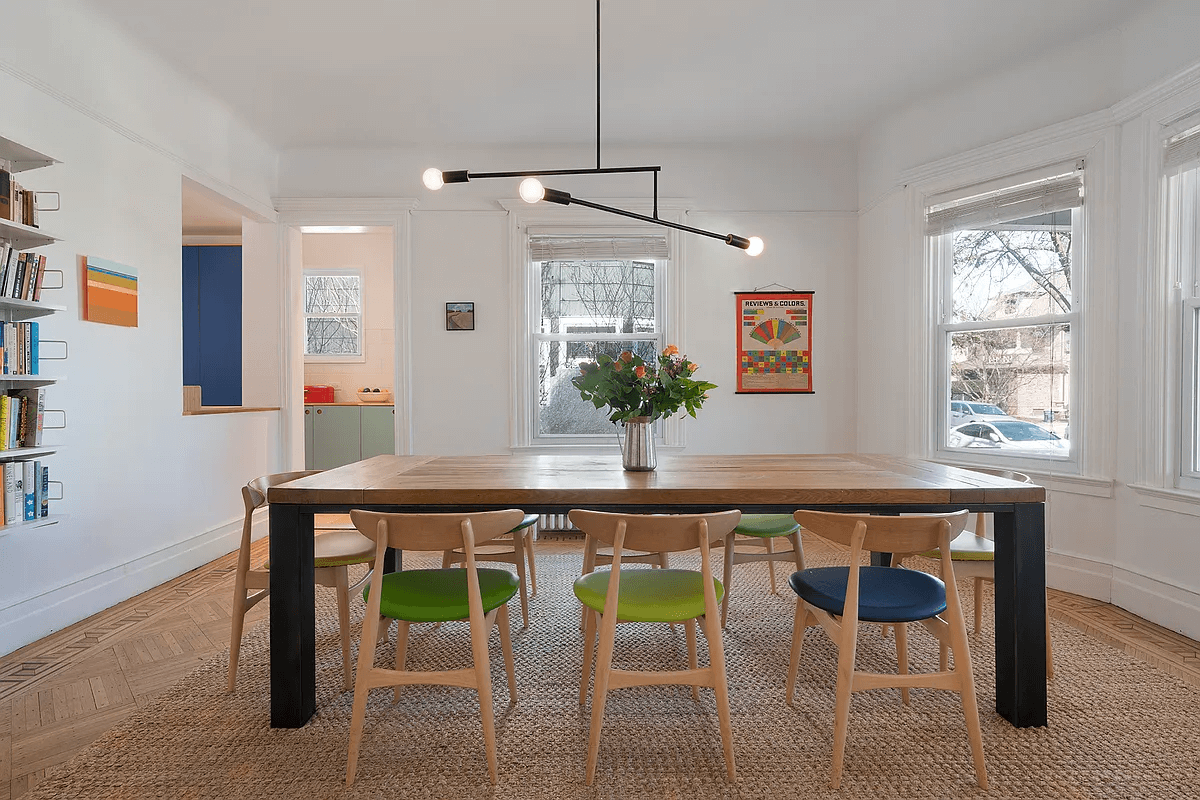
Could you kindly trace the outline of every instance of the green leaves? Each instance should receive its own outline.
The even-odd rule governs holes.
[[[611,411],[609,418],[613,423],[636,417],[649,417],[653,420],[672,416],[682,409],[694,418],[706,398],[706,392],[717,387],[713,383],[695,380],[691,377],[698,367],[672,345],[659,354],[654,364],[649,364],[637,355],[625,350],[617,359],[601,354],[595,362],[583,362],[580,374],[572,378],[572,383],[580,392],[582,398],[591,402],[598,409],[607,406]]]

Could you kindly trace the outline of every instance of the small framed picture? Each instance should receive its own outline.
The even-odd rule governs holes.
[[[475,330],[474,302],[447,302],[446,307],[446,330]]]

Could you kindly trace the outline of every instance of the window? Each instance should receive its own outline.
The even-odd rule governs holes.
[[[988,457],[1069,458],[1073,366],[1070,341],[1078,322],[1076,300],[1082,227],[1082,162],[1000,183],[1002,188],[959,192],[953,197],[938,198],[926,208],[926,230],[932,267],[940,289],[940,321],[938,325],[940,400],[938,450],[965,449]],[[961,431],[962,423],[988,421],[983,430]]]
[[[536,307],[531,315],[530,358],[533,388],[530,426],[533,444],[571,443],[602,438],[607,443],[618,431],[608,419],[606,409],[598,409],[582,399],[570,380],[579,373],[580,364],[603,354],[615,357],[627,349],[651,360],[665,346],[662,296],[663,272],[668,263],[666,236],[653,235],[621,237],[603,236],[590,237],[532,236],[529,243],[530,261],[537,293]],[[662,436],[661,424],[655,434]]]
[[[1180,488],[1200,489],[1200,125],[1167,139],[1164,157],[1162,242],[1168,279],[1166,284],[1173,289],[1170,313],[1178,322],[1180,363],[1178,371],[1179,379],[1178,461],[1177,480]]]
[[[362,274],[356,271],[304,270],[304,283],[305,357],[314,360],[359,360],[363,355],[362,332]]]

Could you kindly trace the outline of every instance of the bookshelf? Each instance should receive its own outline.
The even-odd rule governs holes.
[[[6,187],[13,175],[59,163],[53,158],[7,138],[0,137],[0,167],[9,173],[8,177],[0,176]],[[8,323],[27,323],[65,311],[66,307],[54,305],[37,300],[23,299],[0,294],[0,328],[6,327]],[[35,226],[23,224],[6,219],[0,219],[0,245],[8,244],[15,251],[29,251],[61,240],[46,231],[42,225]],[[49,387],[58,382],[58,377],[40,374],[45,357],[37,358],[38,374],[0,374],[0,394],[10,394],[22,390]],[[58,447],[40,445],[15,447],[0,450],[0,465],[14,465],[35,461],[41,462],[58,451]],[[0,537],[25,529],[41,527],[59,522],[63,516],[51,514],[4,524],[4,517],[0,515]],[[2,477],[0,477],[0,493],[4,490]],[[41,508],[35,508],[35,514],[41,515]],[[42,223],[36,215],[33,221]],[[0,431],[0,435],[7,435],[8,431]]]

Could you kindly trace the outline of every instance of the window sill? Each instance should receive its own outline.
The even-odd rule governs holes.
[[[1141,506],[1159,509],[1192,516],[1200,516],[1200,493],[1176,489],[1168,489],[1137,484],[1130,484],[1129,488],[1133,490],[1138,496],[1138,501]]]
[[[183,416],[198,415],[226,414],[235,413],[250,413],[280,411],[280,407],[253,407],[231,406],[214,406],[210,407],[201,407],[197,409],[183,411]]]
[[[966,469],[979,468],[996,468],[1009,469],[1027,474],[1037,483],[1043,486],[1049,491],[1104,498],[1113,498],[1115,481],[1110,478],[1100,478],[1049,471],[1045,467],[1050,465],[1044,461],[1038,465],[1014,463],[985,463],[951,458],[943,456],[936,458],[936,462]],[[1070,462],[1063,462],[1073,467]]]

